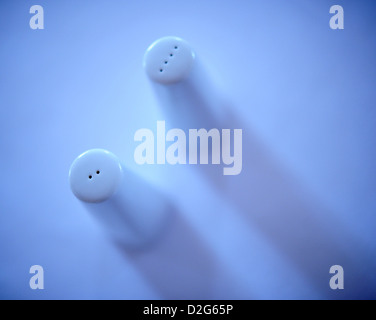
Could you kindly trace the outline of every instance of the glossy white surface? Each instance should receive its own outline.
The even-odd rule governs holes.
[[[376,90],[375,0],[345,1],[345,30],[335,31],[329,28],[329,2],[322,0],[260,1],[206,0],[178,1],[174,0],[100,1],[67,1],[40,1],[45,10],[45,30],[31,30],[28,26],[30,6],[24,1],[0,1],[1,20],[0,83],[0,186],[0,298],[55,299],[176,299],[183,298],[198,299],[329,298],[375,297],[376,170]],[[107,202],[82,204],[71,191],[67,174],[73,161],[83,151],[101,147],[114,153],[135,177],[133,184],[124,169],[124,186],[136,213],[144,206],[152,207],[160,196],[143,190],[139,175],[174,203],[178,224],[172,220],[156,249],[131,255],[121,250],[105,237],[103,225],[95,220],[86,207],[103,207]],[[220,127],[211,116],[180,123],[185,115],[182,111],[173,121],[176,107],[192,106],[194,99],[171,102],[171,108],[158,100],[143,67],[144,53],[153,41],[170,34],[180,36],[192,45],[212,84],[228,99],[210,109],[218,112],[224,103],[232,113]],[[226,177],[209,166],[136,165],[134,133],[142,127],[155,131],[157,120],[166,120],[166,128],[244,128],[242,175]],[[36,264],[45,267],[45,290],[35,291],[29,288],[29,267]],[[345,269],[345,291],[331,291],[329,267],[340,263]],[[190,117],[203,110],[198,102]]]
[[[106,200],[111,197],[118,187],[123,177],[123,173],[121,165],[117,157],[108,151],[103,149],[92,149],[82,154],[73,162],[69,172],[70,185],[72,190],[76,197],[85,202],[101,202]]]
[[[160,233],[166,223],[166,218],[170,212],[171,208],[163,195],[154,188],[142,178],[124,168],[119,159],[109,151],[102,149],[92,149],[85,152],[75,159],[70,168],[69,175],[71,189],[75,196],[84,203],[86,209],[112,237],[116,241],[125,249],[145,247],[151,240],[155,240]],[[139,201],[145,197],[145,201]]]
[[[144,57],[144,67],[148,75],[153,81],[164,84],[170,84],[175,83],[187,77],[191,71],[195,55],[189,44],[181,38],[170,36],[156,40],[147,50]]]

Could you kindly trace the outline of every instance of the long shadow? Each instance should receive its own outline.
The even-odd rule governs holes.
[[[214,165],[198,165],[199,170],[209,179],[215,189],[242,213],[244,220],[258,228],[274,246],[296,265],[325,297],[336,299],[349,298],[376,298],[376,281],[373,275],[376,265],[374,253],[370,252],[355,238],[349,232],[334,214],[321,205],[312,195],[260,142],[254,133],[243,122],[235,116],[230,107],[224,108],[222,101],[207,94],[209,85],[202,82],[207,80],[206,76],[197,76],[197,72],[190,80],[173,87],[163,87],[163,94],[157,93],[162,108],[171,119],[171,126],[187,129],[194,128],[222,128],[243,128],[243,172],[237,176],[223,176],[219,167]],[[330,267],[338,264],[344,267],[346,275],[346,291],[333,291],[329,289]],[[224,110],[225,116],[217,116],[216,108]]]
[[[375,255],[367,250],[360,241],[352,236],[347,228],[341,223],[340,218],[321,204],[293,174],[284,168],[281,164],[259,141],[254,133],[249,129],[245,129],[243,140],[243,170],[240,175],[231,177],[223,177],[227,186],[225,195],[242,214],[243,218],[263,232],[279,251],[284,253],[311,281],[327,298],[376,298],[375,281],[373,274],[376,266]],[[329,271],[330,266],[338,264],[345,268],[347,290],[340,292],[330,290],[328,282],[330,278]],[[239,120],[228,117],[228,124],[237,126],[241,125]],[[367,270],[368,274],[363,272]]]
[[[171,126],[185,130],[193,128],[207,128],[205,127],[215,128],[222,116],[216,112],[216,106],[220,100],[215,89],[211,84],[203,67],[199,61],[195,61],[195,64],[188,78],[176,83],[165,85],[153,82],[150,82],[158,101],[161,103],[161,110],[165,117],[167,122]]]
[[[209,130],[213,128],[220,128],[225,119],[226,115],[224,108],[217,108],[223,103],[220,95],[210,80],[204,67],[199,60],[196,60],[193,70],[188,78],[175,84],[165,85],[157,83],[151,82],[152,88],[161,108],[162,113],[166,122],[166,130],[177,128],[184,130],[188,136],[189,129],[204,129]],[[190,165],[195,167],[211,181],[215,181],[216,176],[223,174],[221,166],[211,165]],[[210,164],[212,157],[212,142],[210,138],[209,141],[208,159]],[[197,151],[197,162],[200,163],[200,140],[198,140]],[[215,187],[220,189],[225,186],[222,184],[216,184]]]
[[[165,233],[155,241],[153,245],[143,250],[131,250],[122,246],[118,242],[118,247],[128,261],[135,265],[148,282],[160,293],[163,299],[210,299],[213,295],[213,286],[217,277],[219,263],[212,253],[201,238],[177,210],[174,208],[170,215],[170,220],[168,224],[165,228]]]

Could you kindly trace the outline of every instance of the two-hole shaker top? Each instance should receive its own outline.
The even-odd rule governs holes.
[[[92,203],[105,201],[112,196],[120,184],[123,177],[123,172],[122,167],[117,157],[108,151],[101,149],[92,149],[82,154],[72,163],[69,174],[70,185],[73,192],[77,198],[83,201]]]

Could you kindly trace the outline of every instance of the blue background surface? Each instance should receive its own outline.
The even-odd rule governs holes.
[[[158,299],[173,298],[244,299],[283,298],[323,299],[376,298],[376,107],[376,46],[375,5],[373,1],[310,1],[306,0],[230,1],[151,1],[0,1],[0,40],[0,299]],[[206,166],[138,166],[132,158],[136,144],[132,137],[139,128],[156,129],[156,121],[166,119],[142,67],[143,53],[154,40],[167,35],[181,36],[192,45],[216,88],[225,96],[224,100],[231,113],[225,126],[243,129],[243,172],[237,177],[222,176],[221,170]],[[68,183],[68,171],[73,159],[90,148],[105,148],[117,155],[128,168],[146,179],[164,193],[176,209],[176,218],[153,250],[130,253],[114,245],[71,192]],[[345,269],[345,291],[332,291],[329,286],[329,268],[337,263]],[[37,263],[45,269],[45,291],[29,289],[29,268]],[[329,8],[335,4],[343,5],[345,12],[345,30],[329,29]],[[35,4],[44,6],[45,30],[31,30],[29,8]],[[139,189],[139,202],[147,201]],[[176,127],[175,123],[167,123],[168,128]]]

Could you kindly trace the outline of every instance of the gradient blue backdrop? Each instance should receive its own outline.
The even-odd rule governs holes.
[[[107,1],[0,1],[0,298],[33,299],[108,299],[221,298],[249,299],[280,298],[329,299],[376,298],[376,107],[376,46],[375,1],[280,0],[256,1],[171,1],[167,0]],[[215,85],[226,97],[234,119],[227,125],[244,130],[243,174],[236,177],[223,177],[220,171],[208,174],[210,168],[183,166],[137,166],[133,159],[135,131],[140,128],[155,129],[157,120],[165,119],[142,67],[142,56],[151,42],[165,35],[178,35],[191,43]],[[154,251],[129,253],[115,246],[69,190],[68,169],[76,156],[89,148],[107,148],[120,157],[126,166],[160,189],[175,206],[177,219]],[[329,287],[329,267],[337,263],[345,268],[345,291],[332,291]],[[43,266],[45,271],[45,291],[34,291],[29,288],[29,267],[36,264]],[[331,30],[329,8],[335,4],[343,5],[345,12],[345,30]],[[45,30],[31,30],[29,8],[35,4],[43,5],[45,13]],[[139,202],[147,201],[139,189]]]

